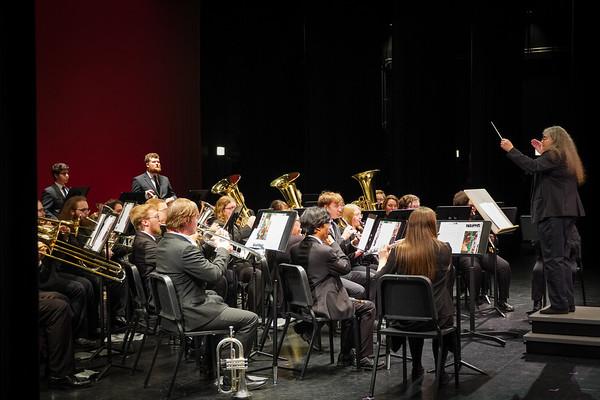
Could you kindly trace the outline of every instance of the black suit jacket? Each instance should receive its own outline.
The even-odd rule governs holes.
[[[557,153],[552,151],[547,151],[537,158],[533,159],[523,154],[514,147],[511,151],[507,152],[507,157],[523,170],[534,175],[534,179],[531,200],[531,206],[532,222],[536,223],[548,217],[558,217],[569,216],[574,217],[586,215],[578,193],[578,185],[576,177],[569,172],[564,161],[560,159]]]
[[[291,248],[291,258],[293,263],[301,266],[306,270],[308,279],[313,295],[313,309],[316,313],[336,320],[350,318],[354,312],[354,308],[342,283],[340,277],[350,272],[351,268],[349,259],[335,241],[331,246],[321,243],[315,238],[308,236],[297,245]]]
[[[173,282],[179,297],[186,327],[189,331],[199,329],[219,316],[223,310],[228,307],[220,296],[206,292],[206,284],[218,281],[226,270],[229,254],[225,249],[217,248],[215,259],[211,263],[204,255],[202,249],[194,245],[181,236],[167,231],[157,246],[156,265],[156,272],[170,276]]]
[[[58,217],[65,201],[65,196],[61,191],[57,184],[53,184],[53,185],[46,187],[42,193],[42,204],[45,210],[46,215],[49,217],[59,218]]]
[[[175,193],[170,183],[169,178],[163,175],[157,175],[159,183],[159,188],[158,193],[150,178],[146,172],[133,178],[131,192],[144,192],[148,190],[153,190],[157,194],[158,198],[162,199],[166,199],[172,197],[176,198]]]
[[[129,261],[137,267],[141,276],[145,281],[148,275],[156,269],[156,250],[158,245],[158,241],[155,237],[154,241],[148,234],[137,230],[132,246],[132,251],[129,257]]]

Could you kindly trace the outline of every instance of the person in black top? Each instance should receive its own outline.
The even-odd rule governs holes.
[[[536,160],[528,157],[515,148],[509,139],[501,139],[500,147],[507,152],[507,157],[524,171],[534,175],[531,203],[532,222],[537,225],[537,230],[548,289],[550,306],[541,310],[540,313],[549,314],[562,314],[575,311],[572,275],[573,263],[577,261],[573,255],[577,253],[574,249],[580,245],[579,235],[575,224],[577,217],[586,215],[578,193],[578,186],[585,182],[585,172],[575,144],[567,131],[558,125],[544,129],[542,140],[532,139],[531,144],[541,155]]]
[[[69,180],[69,171],[70,169],[68,165],[64,163],[56,163],[52,165],[51,170],[54,180],[53,184],[45,188],[42,194],[42,203],[47,217],[57,218],[65,202],[68,192],[67,184]]]
[[[436,214],[431,208],[421,207],[414,210],[409,217],[406,237],[391,247],[387,246],[379,252],[379,268],[376,275],[376,280],[386,274],[419,275],[428,277],[432,281],[434,299],[438,315],[438,322],[441,329],[453,326],[454,322],[451,292],[453,280],[453,273],[451,249],[448,243],[437,240]],[[408,338],[413,363],[412,376],[413,380],[421,376],[424,372],[421,359],[424,340],[419,338]],[[424,331],[434,329],[427,323],[405,323],[398,328],[405,330]],[[441,365],[445,365],[448,350],[452,343],[444,343]],[[449,379],[447,374],[443,370],[439,381],[446,384]],[[392,347],[396,352],[402,343],[393,339]],[[434,358],[437,357],[438,342],[434,340],[433,347]]]
[[[160,174],[162,172],[160,158],[157,153],[148,153],[145,157],[146,171],[143,173],[133,178],[131,190],[133,192],[144,192],[146,199],[155,198],[165,199],[167,204],[176,199],[177,197],[172,187],[168,177]]]

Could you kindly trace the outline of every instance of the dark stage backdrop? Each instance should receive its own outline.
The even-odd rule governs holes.
[[[54,162],[66,162],[71,168],[69,186],[91,185],[89,199],[92,210],[97,202],[116,197],[131,188],[131,179],[145,170],[144,155],[149,152],[159,152],[164,173],[170,178],[177,193],[181,195],[190,188],[201,186],[200,86],[200,7],[197,1],[104,1],[99,3],[62,0],[36,2],[36,20],[38,184],[37,193],[52,182],[50,167]]]

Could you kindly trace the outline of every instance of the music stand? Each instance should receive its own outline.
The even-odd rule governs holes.
[[[211,192],[207,189],[190,189],[188,192],[188,198],[193,201],[197,204],[199,205],[207,199],[208,195]]]
[[[436,209],[436,216],[437,220],[463,220],[461,221],[469,220],[471,211],[471,207],[469,205],[465,206],[438,206]]]
[[[136,204],[144,204],[146,201],[145,193],[143,192],[122,192],[119,198],[120,201],[124,203],[128,202],[132,202]]]
[[[252,232],[246,243],[247,247],[258,252],[278,252],[285,252],[291,232],[292,228],[297,216],[297,212],[290,210],[280,210],[262,209],[257,218],[258,222]],[[265,369],[272,368],[273,376],[273,383],[276,384],[278,377],[278,362],[279,356],[277,350],[278,345],[277,336],[277,294],[279,278],[278,267],[274,267],[272,277],[272,285],[271,314],[265,328],[261,342],[263,345],[266,338],[266,334],[271,326],[273,330],[272,349],[272,355],[258,350],[254,351],[250,357],[256,354],[271,356],[273,361],[271,367],[266,367],[253,370],[253,372],[260,371]],[[263,255],[262,260],[267,271],[269,267],[266,264],[266,257]],[[263,322],[265,314],[263,311]]]
[[[491,227],[491,222],[487,221],[471,221],[437,220],[438,234],[438,239],[443,242],[448,242],[451,247],[453,256],[469,256],[471,259],[471,265],[469,269],[470,277],[470,293],[469,311],[470,324],[468,330],[461,330],[461,305],[460,296],[462,291],[461,288],[459,274],[456,272],[456,318],[457,330],[461,333],[461,337],[467,336],[493,340],[501,344],[502,340],[484,333],[476,332],[474,316],[475,303],[473,271],[474,257],[483,255],[487,250],[487,243],[489,234]],[[462,366],[463,365],[482,374],[487,375],[486,372],[464,361],[460,354],[461,350],[460,344],[456,350]]]
[[[112,213],[108,207],[103,207],[102,212],[99,216],[95,228],[84,246],[85,249],[98,253],[105,251],[106,259],[109,260],[109,253],[108,240],[118,220],[118,215]],[[106,277],[100,275],[100,284],[101,332],[101,337],[106,338],[104,346],[100,346],[92,356],[92,359],[98,355],[105,346],[107,353],[107,363],[103,370],[99,374],[97,379],[100,380],[108,371],[112,365],[112,339],[110,311],[108,307],[109,301],[109,293],[105,281]],[[113,365],[118,367],[130,369],[130,367],[120,365]]]
[[[391,211],[387,218],[392,219],[408,221],[410,214],[415,210],[413,209],[397,209],[399,210],[395,210]]]
[[[73,187],[69,189],[68,188],[68,193],[65,199],[65,201],[72,197],[77,196],[87,196],[88,191],[89,193],[90,187],[88,186],[84,186],[80,187]]]

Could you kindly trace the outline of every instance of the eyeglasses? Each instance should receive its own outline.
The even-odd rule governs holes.
[[[228,210],[234,209],[238,206],[228,206],[223,209]]]
[[[76,211],[87,212],[91,210],[88,208],[79,208],[75,210],[78,210]]]
[[[160,219],[159,215],[157,213],[156,215],[148,217],[147,219],[154,219],[152,218]]]

